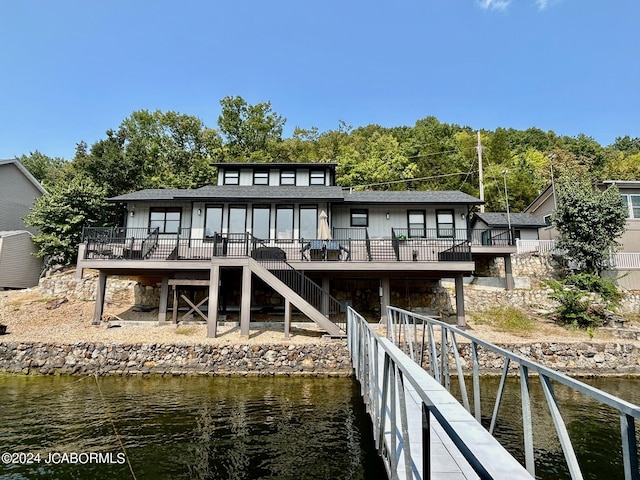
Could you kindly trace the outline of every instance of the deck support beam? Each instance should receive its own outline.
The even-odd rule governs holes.
[[[290,331],[292,312],[292,306],[288,298],[284,298],[285,303],[284,330],[284,338],[289,340],[290,336]]]
[[[321,313],[322,313],[327,316],[329,315],[329,299],[327,296],[323,296],[322,309]],[[326,292],[330,292],[330,278],[326,276],[322,276],[322,289]]]
[[[464,301],[464,289],[463,276],[459,274],[455,276],[455,293],[456,305],[457,323],[457,327],[463,329],[466,327],[466,323]]]
[[[505,284],[506,290],[512,290],[515,288],[515,284],[513,276],[513,271],[512,266],[511,255],[504,255],[505,277]]]
[[[167,275],[163,275],[162,278],[160,296],[159,302],[158,323],[160,325],[164,324],[167,319],[167,311],[169,291],[169,278]]]
[[[105,295],[106,289],[107,275],[104,271],[99,271],[98,275],[98,279],[96,287],[96,298],[95,302],[94,315],[92,323],[94,325],[100,325],[102,321],[102,317],[104,308]]]
[[[210,269],[209,292],[207,319],[207,337],[214,338],[217,336],[217,317],[219,298],[220,270],[220,266],[217,264],[213,264]]]
[[[248,265],[242,266],[242,278],[240,318],[240,332],[241,336],[249,336],[250,330],[251,304],[252,290],[251,286],[252,274],[251,269]]]

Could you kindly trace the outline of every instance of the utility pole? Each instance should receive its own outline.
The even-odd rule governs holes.
[[[483,203],[480,206],[480,212],[484,213],[484,189],[483,176],[482,153],[482,149],[480,131],[477,131],[477,147],[476,147],[478,155],[479,173],[479,185],[480,199]]]

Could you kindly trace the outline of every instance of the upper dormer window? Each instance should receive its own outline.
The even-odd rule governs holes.
[[[296,184],[295,179],[296,181],[296,174],[294,170],[282,170],[280,174],[280,185],[294,185]]]
[[[223,181],[224,185],[239,185],[239,171],[235,170],[225,170],[224,173],[224,179]]]
[[[312,185],[325,185],[325,172],[322,170],[312,170],[310,171],[310,175],[309,184]]]
[[[256,185],[269,185],[269,172],[267,171],[254,171],[253,176],[253,184]]]

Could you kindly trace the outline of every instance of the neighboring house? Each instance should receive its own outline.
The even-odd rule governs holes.
[[[37,246],[31,241],[32,235],[29,231],[23,230],[15,231],[0,231],[0,287],[5,288],[27,288],[32,287],[38,284],[41,271],[42,263],[41,259],[35,255],[38,250]]]
[[[23,288],[37,285],[41,269],[41,260],[31,254],[38,250],[31,240],[32,234],[38,233],[36,229],[29,227],[24,223],[23,218],[29,213],[34,201],[47,192],[40,184],[17,159],[0,160],[0,288]]]
[[[512,237],[517,240],[539,240],[538,229],[546,226],[545,222],[528,213],[483,212],[476,212],[471,221],[471,226],[474,237],[479,237],[482,245],[491,245],[496,243],[505,244],[509,239],[508,235],[504,232],[512,231]]]
[[[600,181],[596,186],[603,190],[611,186],[616,185],[627,208],[628,213],[624,233],[618,240],[620,247],[616,255],[612,256],[612,267],[619,272],[618,281],[624,287],[635,290],[640,289],[640,181],[610,180]],[[551,224],[551,216],[555,210],[557,203],[557,199],[553,185],[549,185],[525,210],[543,221],[547,225],[539,230],[540,240],[554,240],[558,238],[558,232]]]
[[[175,322],[180,301],[208,321],[208,336],[216,336],[217,316],[210,313],[240,308],[241,334],[249,334],[250,310],[271,307],[284,310],[286,333],[292,305],[331,334],[342,335],[345,306],[357,303],[368,306],[381,318],[394,297],[408,298],[420,291],[421,286],[447,278],[455,278],[458,324],[464,325],[463,277],[474,272],[474,255],[504,256],[510,276],[510,254],[516,250],[509,242],[488,246],[472,238],[469,222],[470,214],[482,201],[459,191],[352,191],[335,185],[335,163],[218,163],[218,184],[191,190],[144,190],[111,198],[112,202],[125,205],[128,211],[126,226],[102,229],[87,229],[79,253],[78,274],[85,268],[97,269],[100,273],[94,323],[101,320],[106,279],[108,275],[125,274],[162,278],[159,322],[167,319],[169,289],[173,287],[173,318]],[[273,293],[260,296],[265,288]],[[201,289],[200,298],[192,290]]]

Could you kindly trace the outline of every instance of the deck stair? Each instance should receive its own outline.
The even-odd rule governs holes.
[[[303,314],[332,336],[346,336],[346,330],[320,311],[325,306],[331,311],[337,308],[337,312],[333,311],[334,315],[339,315],[339,302],[325,292],[316,284],[302,275],[287,263],[283,261],[264,261],[260,262],[248,257],[248,266],[252,272],[288,300]]]

